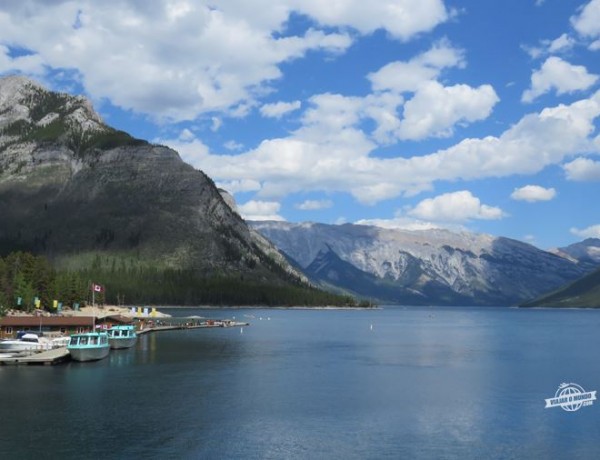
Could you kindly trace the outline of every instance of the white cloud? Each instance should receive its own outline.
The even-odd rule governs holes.
[[[184,142],[191,141],[195,139],[195,136],[193,132],[186,128],[180,132],[179,136],[179,140],[184,141]]]
[[[400,93],[405,92],[415,92],[423,82],[437,79],[442,70],[446,68],[465,66],[464,55],[464,51],[453,47],[448,40],[442,40],[437,43],[429,50],[415,57],[407,62],[397,61],[389,63],[377,71],[370,74],[367,77],[371,82],[373,90],[378,91],[392,91]]]
[[[562,166],[566,173],[567,179],[575,181],[600,181],[600,161],[596,161],[586,158],[578,158]]]
[[[37,76],[43,74],[44,71],[43,60],[38,54],[30,54],[19,56],[11,56],[7,46],[0,44],[0,73],[10,71],[15,72],[15,71]]]
[[[559,95],[587,89],[593,85],[598,79],[598,75],[590,74],[584,66],[573,65],[565,61],[558,57],[552,56],[547,59],[539,70],[535,71],[531,77],[531,87],[522,94],[522,102],[531,102],[539,96],[548,92],[554,89]]]
[[[571,18],[571,23],[577,32],[584,36],[595,37],[600,36],[600,0],[591,0],[580,12],[579,14]]]
[[[380,0],[366,4],[361,0],[342,0],[334,2],[324,2],[320,0],[304,0],[292,2],[299,11],[314,18],[322,24],[330,26],[348,25],[355,28],[365,35],[380,29],[388,31],[392,36],[404,41],[411,38],[418,33],[430,30],[448,19],[448,14],[442,0]]]
[[[471,192],[465,190],[456,192],[443,194],[433,198],[426,199],[417,204],[414,208],[408,211],[408,214],[423,220],[438,222],[464,222],[473,219],[494,220],[503,218],[506,214],[499,208],[490,206],[481,203],[479,199],[471,194]]]
[[[223,123],[221,118],[217,117],[212,117],[211,120],[211,125],[210,130],[213,132],[215,132],[219,130]]]
[[[305,200],[304,202],[296,204],[294,208],[301,210],[317,210],[330,208],[333,206],[333,202],[330,200]]]
[[[490,114],[493,107],[499,100],[493,88],[489,85],[483,85],[478,88],[473,88],[467,85],[457,85],[444,87],[438,82],[431,81],[421,85],[413,98],[404,104],[404,118],[401,122],[399,133],[400,139],[422,139],[433,135],[441,137],[452,135],[454,124],[462,121],[471,122],[487,118]]]
[[[275,118],[279,119],[284,115],[290,112],[297,110],[301,107],[301,101],[294,101],[292,102],[280,102],[269,104],[263,105],[260,109],[260,113],[265,117]]]
[[[544,201],[548,201],[553,199],[556,194],[556,190],[553,188],[546,188],[536,185],[527,185],[520,188],[516,188],[511,195],[511,198],[515,200],[531,202]]]
[[[230,140],[226,142],[222,145],[228,150],[233,151],[239,151],[243,150],[244,146],[243,144],[234,141],[234,140]]]
[[[408,40],[435,27],[449,18],[442,0],[382,0],[367,6],[360,0],[339,0],[333,4],[319,0],[280,0],[276,3],[265,0],[232,0],[227,2],[170,0],[155,0],[151,2],[133,2],[125,0],[51,2],[3,2],[0,6],[0,27],[3,43],[32,51],[30,56],[9,58],[5,47],[0,50],[0,71],[17,70],[37,74],[45,69],[76,69],[87,92],[96,100],[109,99],[114,105],[158,118],[177,121],[194,119],[201,114],[215,112],[243,114],[269,89],[270,83],[282,77],[281,64],[300,58],[310,51],[338,54],[345,51],[352,43],[351,34],[368,34],[380,29],[401,40]],[[287,22],[293,14],[308,16],[316,25],[301,35],[285,35]]]
[[[447,226],[443,226],[437,223],[429,222],[407,217],[399,217],[401,216],[390,219],[362,219],[355,222],[358,225],[367,225],[390,229],[413,230],[427,230],[440,228],[444,228]]]
[[[259,181],[253,180],[235,180],[231,181],[217,182],[216,185],[220,188],[225,190],[231,194],[239,193],[244,192],[255,192],[261,190],[261,185]]]
[[[313,106],[306,111],[303,118],[304,125],[287,137],[265,140],[256,148],[236,156],[204,155],[201,148],[190,153],[188,144],[183,145],[186,150],[185,159],[195,154],[194,166],[203,170],[217,181],[254,180],[262,185],[256,196],[261,199],[277,199],[299,191],[349,192],[361,203],[373,204],[383,200],[430,190],[436,181],[468,180],[507,176],[515,174],[535,174],[550,165],[562,163],[566,158],[577,154],[599,152],[600,144],[594,142],[595,122],[600,114],[600,90],[587,99],[582,99],[569,105],[560,105],[527,115],[500,135],[465,139],[450,147],[427,154],[404,157],[381,158],[370,155],[377,146],[359,126],[364,100],[336,95],[323,95],[313,98]],[[175,141],[167,143],[177,149],[181,142]]]
[[[522,49],[534,59],[540,58],[541,56],[559,53],[568,51],[576,45],[576,40],[567,33],[565,33],[553,40],[541,40],[540,45],[538,46],[532,46],[522,45]]]
[[[157,138],[153,139],[154,143],[167,146],[177,151],[185,162],[199,169],[205,158],[210,156],[208,147],[198,139],[193,138],[183,139],[180,137],[177,139],[165,139]]]
[[[548,53],[556,53],[561,51],[565,51],[572,48],[575,44],[575,40],[570,36],[564,32],[560,37],[548,43]]]
[[[238,206],[238,211],[245,220],[271,220],[284,221],[284,218],[277,214],[281,207],[280,203],[271,201],[259,201],[251,200],[243,204]]]
[[[588,227],[584,229],[572,228],[570,230],[571,233],[581,238],[600,238],[600,224],[596,224],[598,225],[593,225]]]

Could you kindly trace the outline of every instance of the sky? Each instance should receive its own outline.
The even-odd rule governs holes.
[[[240,214],[247,219],[369,224],[410,229],[438,227],[486,233],[523,240],[544,249],[565,246],[589,237],[600,237],[600,0],[265,0],[114,0],[92,1],[0,0],[0,75],[20,74],[32,77],[51,89],[88,96],[108,125],[177,150],[185,162],[204,172],[235,197]]]

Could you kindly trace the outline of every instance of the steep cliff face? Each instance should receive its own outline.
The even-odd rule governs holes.
[[[410,231],[383,229],[375,227],[351,225],[295,224],[276,222],[253,222],[253,226],[302,267],[316,280],[364,296],[380,299],[384,301],[417,304],[468,305],[512,305],[549,291],[586,273],[586,268],[566,259],[515,240],[465,232],[457,233],[444,230]]]
[[[23,77],[0,78],[0,223],[0,254],[19,249],[47,255],[58,265],[75,268],[88,262],[94,254],[108,254],[126,257],[140,265],[193,270],[207,274],[225,274],[240,273],[257,280],[280,281],[289,278],[302,278],[266,240],[248,228],[244,221],[228,206],[210,178],[182,161],[176,151],[139,140],[105,125],[85,98],[49,92],[37,84]]]

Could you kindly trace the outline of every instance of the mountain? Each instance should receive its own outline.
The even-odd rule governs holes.
[[[270,240],[290,258],[296,261],[314,281],[324,286],[385,302],[421,305],[513,305],[554,289],[587,273],[588,268],[575,262],[512,239],[465,232],[457,233],[439,229],[414,231],[391,229],[357,225],[332,225],[309,223],[294,224],[283,222],[251,222],[252,226]]]
[[[292,267],[270,242],[247,226],[237,213],[232,210],[209,177],[185,163],[174,150],[134,138],[105,124],[87,99],[49,91],[25,77],[11,76],[0,79],[0,255],[19,250],[45,255],[60,269],[83,270],[91,267],[101,272],[188,271],[199,279],[221,277],[262,285],[307,287],[307,278]]]
[[[589,238],[582,241],[565,247],[552,250],[551,252],[563,257],[568,258],[576,262],[590,270],[592,270],[600,265],[600,239],[596,238]]]
[[[599,269],[549,294],[540,297],[532,301],[527,302],[521,305],[527,307],[576,307],[585,308],[587,307],[600,308],[600,269]]]

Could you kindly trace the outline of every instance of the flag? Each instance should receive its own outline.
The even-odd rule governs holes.
[[[92,290],[96,292],[102,292],[104,290],[103,286],[94,283],[93,285],[92,283]]]

